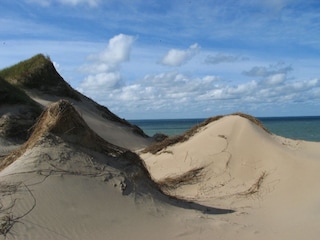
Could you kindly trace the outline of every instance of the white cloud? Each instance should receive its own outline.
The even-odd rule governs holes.
[[[268,67],[262,66],[255,66],[251,69],[248,71],[243,71],[243,74],[250,77],[269,77],[273,75],[280,74],[287,74],[293,70],[291,66],[284,64],[286,63],[280,62],[278,63],[269,65]]]
[[[86,94],[93,96],[112,110],[121,113],[129,114],[131,112],[138,113],[145,112],[145,113],[158,111],[160,112],[165,111],[172,112],[181,111],[194,110],[198,110],[195,101],[198,95],[201,95],[209,89],[215,88],[215,85],[219,82],[219,78],[215,76],[193,77],[182,74],[178,72],[166,72],[164,73],[147,75],[143,78],[132,83],[127,83],[118,88],[108,88],[103,87],[95,89],[89,88],[85,89]],[[191,105],[192,101],[195,103]]]
[[[133,36],[131,36],[123,34],[119,34],[110,39],[107,46],[105,50],[98,54],[90,56],[90,58],[98,61],[101,62],[109,64],[114,64],[116,65],[129,60],[132,45],[135,39]]]
[[[184,64],[191,59],[199,52],[200,48],[200,46],[196,43],[192,45],[186,50],[176,49],[172,49],[168,51],[168,53],[164,56],[160,62],[161,63],[164,65],[175,67],[180,66]]]
[[[286,79],[286,74],[282,73],[278,73],[270,76],[266,79],[266,83],[269,85],[277,85],[285,81]]]
[[[119,72],[108,72],[106,73],[98,73],[94,75],[90,75],[85,79],[81,85],[82,90],[83,89],[89,89],[97,91],[101,91],[101,88],[106,89],[110,89],[117,88],[122,85],[121,84],[121,76]]]
[[[111,76],[107,74],[102,74],[94,76],[89,76],[81,85],[85,94],[94,97],[94,99],[107,106],[118,115],[123,116],[139,116],[142,118],[164,118],[170,116],[181,116],[185,117],[214,115],[239,111],[244,111],[253,114],[252,112],[261,116],[266,113],[264,109],[275,111],[278,107],[299,102],[312,102],[319,95],[320,89],[320,80],[317,78],[301,81],[296,80],[287,76],[293,71],[292,67],[284,63],[278,63],[265,66],[254,66],[248,71],[242,73],[246,76],[253,77],[254,79],[236,81],[228,81],[222,77],[211,75],[204,75],[200,77],[200,73],[186,74],[183,67],[176,71],[148,74],[131,81],[122,78],[120,74]],[[110,62],[118,62],[107,59],[107,63]],[[105,58],[101,57],[97,58],[101,60]],[[120,58],[124,60],[128,58]],[[98,54],[95,56],[102,56]],[[112,70],[113,73],[117,71]]]
[[[99,53],[90,56],[89,58],[92,62],[88,64],[82,66],[79,70],[90,73],[81,83],[78,88],[79,91],[85,93],[89,95],[94,94],[103,97],[104,93],[110,89],[116,89],[122,86],[123,83],[120,71],[120,65],[124,62],[129,61],[130,57],[131,48],[134,41],[134,37],[128,35],[120,34],[110,39],[106,48]]]
[[[198,115],[204,114],[208,106],[212,106],[212,111],[224,112],[225,113],[236,111],[261,111],[260,114],[264,113],[261,108],[257,110],[257,106],[269,105],[276,109],[279,104],[291,104],[300,100],[305,101],[315,101],[313,97],[318,96],[320,87],[320,79],[315,79],[300,81],[284,81],[284,76],[279,74],[271,77],[270,80],[272,84],[267,85],[262,81],[251,81],[234,85],[215,80],[209,83],[206,82],[206,77],[200,79],[194,78],[187,78],[183,85],[173,81],[176,77],[169,77],[167,73],[164,76],[152,76],[152,79],[149,79],[150,82],[161,79],[168,81],[168,85],[163,85],[162,88],[156,88],[159,95],[154,97],[148,101],[148,105],[151,106],[156,103],[158,98],[162,100],[162,106],[170,112],[173,109],[180,109],[175,111],[185,112],[185,108],[198,113]],[[165,89],[171,89],[166,92]]]

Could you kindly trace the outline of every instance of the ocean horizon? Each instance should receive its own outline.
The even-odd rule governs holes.
[[[257,117],[269,131],[276,135],[282,136],[288,138],[309,141],[313,141],[320,142],[320,116],[286,116],[284,117]],[[185,119],[143,119],[127,120],[131,123],[141,128],[147,135],[152,136],[157,133],[162,133],[171,136],[178,135],[182,134],[194,126],[203,122],[206,118],[187,118]]]

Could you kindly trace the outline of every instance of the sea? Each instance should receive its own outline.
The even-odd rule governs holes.
[[[277,135],[292,139],[310,141],[320,142],[320,116],[301,116],[297,117],[257,117],[269,131]],[[147,135],[152,136],[157,133],[161,133],[165,134],[169,136],[179,135],[190,129],[192,127],[206,120],[202,118],[195,118],[193,119],[159,119],[137,120],[129,120],[132,124],[136,125],[142,129]]]

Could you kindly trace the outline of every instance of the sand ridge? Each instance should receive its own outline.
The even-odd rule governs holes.
[[[72,105],[64,100],[50,105],[43,113],[34,128],[31,137],[21,148],[13,152],[2,161],[4,169],[0,172],[1,190],[0,229],[2,236],[7,239],[87,239],[93,237],[97,239],[104,239],[105,234],[111,234],[115,238],[133,236],[139,237],[144,236],[151,237],[159,224],[171,229],[167,236],[173,237],[177,232],[171,227],[176,215],[188,216],[189,211],[211,215],[233,213],[227,209],[219,209],[167,196],[161,193],[157,185],[153,183],[140,158],[133,152],[106,142],[90,129]],[[136,223],[128,228],[137,231],[136,233],[123,232],[119,229],[119,225],[123,228],[132,223]],[[153,232],[143,232],[144,227],[148,223]],[[157,218],[163,215],[162,221]]]
[[[166,193],[173,196],[177,196],[206,204],[232,209],[239,213],[244,213],[242,220],[249,225],[258,226],[256,232],[265,233],[258,239],[266,239],[271,236],[275,237],[280,236],[289,236],[298,239],[308,230],[314,237],[319,221],[314,219],[314,214],[319,215],[317,203],[320,199],[320,195],[316,189],[316,184],[320,179],[319,143],[291,140],[269,134],[247,119],[240,116],[226,116],[203,127],[187,141],[178,143],[167,147],[156,154],[146,153],[141,154],[153,179],[161,185]],[[293,228],[299,225],[290,234],[286,232],[289,228]],[[255,217],[259,216],[259,220]]]
[[[139,152],[140,156],[124,148],[108,143],[93,131],[71,104],[63,100],[52,104],[39,120],[28,142],[9,156],[13,161],[0,172],[1,205],[0,212],[1,239],[105,239],[107,235],[112,239],[139,239],[144,238],[167,239],[300,239],[305,236],[309,239],[317,239],[320,213],[318,206],[320,198],[317,184],[320,180],[319,143],[293,140],[270,134],[253,122],[240,115],[225,116],[202,126],[187,140],[168,146],[155,154]],[[115,132],[113,138],[120,137]]]
[[[6,80],[20,89],[8,88],[11,92],[17,91],[18,95],[5,95],[14,105],[1,105],[0,115],[17,114],[21,106],[16,101],[22,98],[32,102],[33,107],[40,105],[44,111],[30,132],[29,139],[21,145],[5,136],[0,136],[0,239],[160,239],[263,239],[318,239],[320,220],[320,194],[319,190],[320,174],[320,143],[289,139],[271,134],[255,117],[240,113],[214,117],[195,127],[182,136],[166,139],[157,145],[139,129],[70,87],[57,72],[49,59],[40,54],[6,70]],[[25,71],[33,72],[25,78]],[[30,128],[23,126],[23,132]]]
[[[86,97],[80,94],[80,102],[70,98],[63,98],[71,103],[91,129],[97,133],[101,137],[105,140],[115,145],[126,148],[132,150],[137,150],[142,149],[149,145],[153,140],[147,136],[139,129],[132,125],[128,125],[127,121],[125,124],[118,121],[113,120],[105,117],[105,112],[101,110],[98,104]],[[41,105],[45,108],[51,104],[60,100],[60,98],[56,96],[48,95],[36,90],[27,90],[28,95],[35,101]]]

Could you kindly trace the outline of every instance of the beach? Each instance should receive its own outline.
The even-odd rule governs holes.
[[[123,176],[123,170],[120,166],[108,168],[103,154],[76,148],[64,140],[53,136],[44,136],[10,165],[1,171],[2,196],[1,203],[4,209],[9,209],[14,222],[5,239],[144,239],[148,238],[159,239],[300,239],[307,236],[308,239],[317,239],[320,212],[318,206],[320,195],[317,190],[320,178],[319,143],[288,139],[268,133],[247,119],[239,116],[226,116],[201,128],[187,140],[167,147],[154,154],[138,152],[154,182],[159,184],[161,191],[154,189],[152,184],[138,186],[139,190],[132,190],[125,194],[126,184],[129,180],[129,176]],[[191,207],[187,210],[179,199],[205,206],[199,209]],[[164,199],[167,195],[179,200],[172,202]],[[120,137],[114,134],[112,138]],[[131,144],[135,148],[136,142]]]
[[[273,134],[258,118],[242,113],[214,116],[192,127],[181,135],[164,138],[160,141],[148,136],[138,127],[118,117],[106,108],[74,90],[59,78],[60,86],[69,91],[67,96],[58,96],[56,92],[43,91],[44,85],[38,89],[22,88],[27,95],[22,102],[10,102],[0,105],[1,118],[0,159],[0,239],[153,239],[157,240],[170,239],[266,239],[318,239],[320,219],[320,194],[319,190],[320,176],[320,142],[292,139]],[[35,106],[41,109],[30,129],[30,108]],[[51,74],[57,74],[50,63],[46,63],[50,68]],[[23,131],[16,131],[17,118]],[[26,105],[26,97],[31,105]],[[26,137],[25,142],[19,137]]]
[[[289,138],[298,140],[313,141],[320,142],[320,116],[300,116],[298,117],[257,117],[264,125],[264,126],[274,134]],[[129,120],[129,122],[138,126],[143,129],[145,133],[151,136],[158,133],[162,133],[171,136],[178,135],[182,134],[194,126],[197,125],[206,120],[206,118],[195,118],[193,119],[141,119]]]

